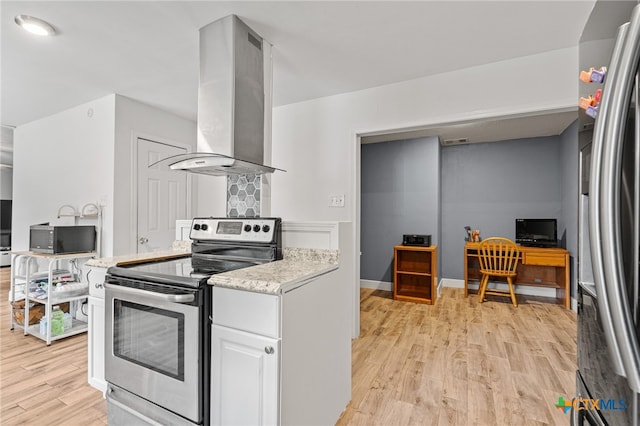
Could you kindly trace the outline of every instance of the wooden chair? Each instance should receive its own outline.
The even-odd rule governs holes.
[[[518,247],[512,240],[501,237],[491,237],[484,240],[479,244],[478,251],[480,270],[482,276],[479,290],[480,304],[484,301],[485,295],[509,296],[513,304],[517,307],[517,302],[513,287],[513,280],[516,275],[516,269],[519,257],[519,251]],[[501,277],[505,277],[509,286],[509,290],[487,289],[490,276]]]

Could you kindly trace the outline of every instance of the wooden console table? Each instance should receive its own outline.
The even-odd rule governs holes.
[[[517,269],[517,274],[514,284],[549,288],[556,289],[556,302],[563,304],[568,310],[570,306],[570,254],[567,250],[560,248],[548,248],[520,246],[520,257]],[[464,263],[465,298],[469,293],[468,284],[470,280],[479,282],[481,275],[479,271],[478,250],[479,242],[468,242],[465,244]]]

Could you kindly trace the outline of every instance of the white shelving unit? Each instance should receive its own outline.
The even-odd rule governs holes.
[[[88,295],[88,286],[79,294],[57,296],[53,289],[53,279],[56,273],[61,267],[62,262],[70,262],[75,260],[96,257],[96,252],[64,254],[49,254],[30,252],[13,252],[11,271],[11,287],[10,300],[15,301],[23,298],[17,296],[17,291],[21,289],[25,300],[23,326],[25,336],[30,334],[45,341],[48,346],[53,341],[81,333],[86,332],[89,323],[72,318],[72,327],[64,330],[63,334],[52,336],[51,317],[53,306],[68,302],[70,302],[70,314],[74,317],[75,311],[72,306],[75,302],[86,299]],[[48,262],[47,285],[47,291],[46,298],[37,298],[30,295],[36,284],[31,282],[38,271],[32,271],[33,264],[39,261]],[[40,334],[40,324],[29,325],[29,306],[31,302],[45,305],[45,314],[48,319],[46,333]],[[10,318],[12,331],[17,324],[14,319],[13,306],[12,304]]]

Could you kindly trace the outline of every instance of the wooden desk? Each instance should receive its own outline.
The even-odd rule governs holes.
[[[570,254],[567,250],[560,248],[547,248],[519,246],[520,252],[520,257],[517,269],[517,274],[514,284],[550,288],[556,289],[556,302],[563,304],[568,310],[570,306]],[[479,242],[468,242],[465,244],[464,261],[465,298],[469,294],[468,284],[470,280],[479,282],[481,275],[479,271],[478,252]]]

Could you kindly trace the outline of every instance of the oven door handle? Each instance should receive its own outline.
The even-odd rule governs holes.
[[[173,303],[192,303],[195,299],[195,294],[165,294],[123,286],[106,283],[103,285],[107,290],[109,289],[133,296],[141,296],[153,299],[154,300],[163,301]]]

